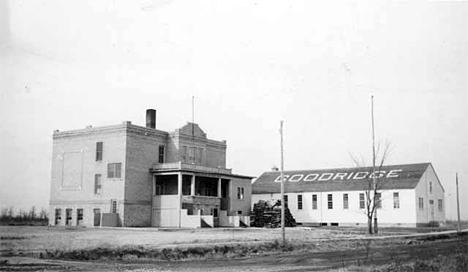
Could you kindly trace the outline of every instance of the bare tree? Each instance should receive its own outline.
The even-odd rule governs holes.
[[[1,209],[0,216],[0,220],[7,220],[8,218],[8,208],[6,207],[2,207]]]
[[[36,210],[35,206],[32,206],[29,213],[29,220],[30,220],[34,221],[36,218]]]
[[[8,209],[8,218],[11,220],[13,218],[14,214],[14,207],[12,206],[11,205]]]
[[[387,141],[384,146],[383,150],[381,152],[380,143],[378,144],[377,149],[373,158],[373,164],[371,173],[368,176],[366,181],[365,198],[365,211],[368,221],[368,234],[378,233],[378,227],[377,210],[380,206],[381,202],[381,195],[380,191],[384,186],[387,181],[384,177],[382,170],[384,164],[390,153],[391,143]],[[351,153],[350,156],[354,163],[359,167],[364,167],[365,165],[364,161],[362,157],[359,159],[354,156]]]
[[[48,219],[48,215],[46,209],[42,208],[40,212],[39,217],[41,220],[46,220]]]

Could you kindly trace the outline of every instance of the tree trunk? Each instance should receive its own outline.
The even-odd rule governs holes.
[[[377,234],[378,232],[378,225],[377,218],[374,218],[374,233]]]
[[[372,221],[372,217],[368,217],[368,232],[369,234],[373,234]]]

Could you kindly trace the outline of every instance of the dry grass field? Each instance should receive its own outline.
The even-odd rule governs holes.
[[[1,243],[0,256],[0,270],[23,271],[56,271],[67,270],[90,271],[207,271],[286,271],[321,271],[325,268],[350,267],[360,271],[366,266],[377,264],[381,265],[391,260],[413,260],[417,258],[431,258],[454,253],[461,254],[463,264],[467,263],[467,235],[460,238],[452,235],[426,236],[425,232],[442,231],[446,229],[422,229],[382,228],[378,236],[368,236],[363,228],[287,228],[286,233],[288,244],[285,248],[277,241],[281,241],[281,229],[242,228],[210,229],[98,228],[31,227],[23,226],[4,226],[0,228]],[[407,237],[414,234],[423,236]]]
[[[247,243],[269,242],[281,239],[281,229],[247,228],[183,229],[128,228],[91,228],[71,227],[67,228],[57,227],[1,226],[0,229],[2,252],[9,251],[37,252],[47,250],[71,250],[100,247],[118,247],[130,245],[135,246],[142,246],[149,249],[154,248],[208,244]],[[366,237],[365,228],[286,228],[288,241],[298,241],[306,243],[324,239],[345,239]],[[383,229],[379,235],[397,235],[414,233],[412,229]]]

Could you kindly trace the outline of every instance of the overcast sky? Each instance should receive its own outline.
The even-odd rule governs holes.
[[[393,149],[387,164],[431,162],[445,188],[448,219],[455,219],[455,171],[460,174],[462,217],[468,218],[468,2],[290,1],[171,1],[167,0],[123,1],[118,0],[92,1],[75,0],[17,1],[0,0],[0,183],[0,206],[31,207],[47,207],[49,199],[53,131],[116,124],[127,120],[139,125],[145,125],[145,108],[157,108],[157,129],[172,131],[191,120],[191,97],[195,95],[195,120],[211,139],[228,141],[227,163],[234,173],[257,176],[279,163],[279,121],[284,120],[286,170],[350,167],[355,166],[349,155],[361,156],[370,165],[371,159],[370,95],[375,96],[376,139],[380,142],[390,141]]]

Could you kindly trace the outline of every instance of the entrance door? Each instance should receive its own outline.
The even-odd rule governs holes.
[[[100,219],[101,221],[101,212],[99,208],[97,208],[93,210],[94,212],[94,226],[100,226],[101,224]]]

